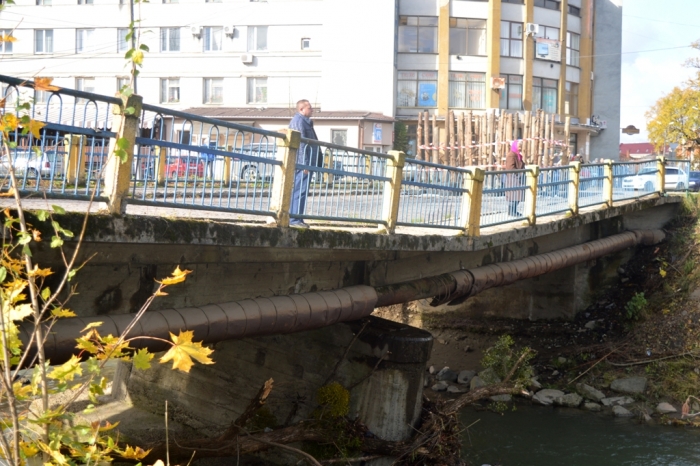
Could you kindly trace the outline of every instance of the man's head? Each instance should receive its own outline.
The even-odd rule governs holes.
[[[313,109],[309,101],[305,99],[303,99],[298,101],[296,107],[297,107],[297,111],[307,118],[310,117],[313,113]]]

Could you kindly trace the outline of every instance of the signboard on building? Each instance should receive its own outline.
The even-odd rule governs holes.
[[[548,39],[542,38],[536,38],[536,47],[535,54],[536,58],[550,61],[561,62],[561,42],[557,40]]]
[[[377,144],[381,144],[382,142],[382,124],[380,123],[374,123],[373,127],[372,136],[372,143]]]
[[[430,82],[419,82],[418,97],[418,106],[425,107],[433,107],[437,106],[436,97],[437,91],[437,87],[436,83]]]

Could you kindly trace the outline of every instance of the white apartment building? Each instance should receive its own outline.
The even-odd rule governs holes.
[[[372,150],[386,151],[392,148],[394,119],[405,120],[412,134],[418,112],[434,113],[442,126],[448,111],[504,111],[543,110],[572,118],[572,150],[589,158],[616,158],[619,139],[621,0],[153,0],[134,6],[135,16],[140,19],[141,41],[149,47],[137,84],[137,92],[149,103],[275,130],[286,127],[298,99],[309,99],[316,109],[315,125],[320,139]],[[125,39],[130,18],[130,0],[17,0],[0,13],[0,33],[12,33],[18,41],[0,48],[0,73],[19,77],[50,76],[58,86],[113,95],[129,79],[124,54],[130,46]],[[37,103],[47,96],[39,93]]]

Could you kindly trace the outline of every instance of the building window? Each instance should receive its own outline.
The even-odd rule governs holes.
[[[538,34],[535,37],[548,39],[553,40],[559,40],[559,28],[540,25]]]
[[[560,2],[557,0],[535,0],[534,4],[536,6],[554,10],[559,10],[560,8]]]
[[[501,77],[505,79],[505,88],[500,90],[500,97],[499,108],[514,110],[523,110],[523,76],[517,75],[501,75]]]
[[[179,78],[161,78],[161,92],[160,99],[161,103],[178,103],[180,100],[180,87]]]
[[[267,103],[267,77],[249,77],[248,80],[248,103],[250,104]]]
[[[11,29],[0,29],[0,53],[9,54],[13,52],[12,31]]]
[[[129,28],[118,28],[118,36],[117,53],[123,53],[130,49],[130,44],[127,39],[127,36],[129,32]]]
[[[130,83],[130,78],[128,77],[118,77],[116,78],[117,84],[117,92],[121,92],[125,87],[129,87]]]
[[[549,79],[533,77],[533,96],[532,103],[533,111],[540,109],[547,113],[557,113],[557,95],[558,81]]]
[[[505,21],[501,21],[500,42],[500,52],[502,57],[511,57],[522,58],[523,54],[523,23]]]
[[[203,102],[206,104],[219,104],[223,103],[223,78],[204,78],[204,95]]]
[[[248,26],[248,46],[247,51],[262,51],[267,50],[267,42],[268,26]]]
[[[94,47],[94,35],[95,29],[76,29],[76,53],[84,53],[92,51],[92,47]]]
[[[579,34],[567,32],[567,41],[566,60],[566,64],[571,66],[578,67],[580,66],[580,36]]]
[[[302,38],[301,41],[301,50],[308,50],[311,48],[310,45],[310,38]]]
[[[437,53],[437,33],[438,17],[433,17],[400,16],[399,20],[398,37],[398,51],[412,53]]]
[[[486,20],[474,19],[450,18],[450,38],[449,51],[450,55],[461,55],[482,56],[486,56]]]
[[[569,144],[569,155],[571,156],[578,155],[578,140],[577,136],[579,136],[575,133],[571,133],[570,135]]]
[[[50,93],[51,92],[45,91],[36,91],[35,89],[34,94],[34,103],[37,104],[47,104],[49,99]]]
[[[36,29],[35,32],[35,48],[34,50],[36,54],[46,54],[53,53],[53,29]]]
[[[579,84],[567,81],[565,84],[565,99],[565,114],[570,115],[575,117],[578,116],[578,85]]]
[[[460,108],[481,109],[485,108],[485,74],[479,73],[449,72],[449,102],[448,104],[450,108]]]
[[[399,71],[398,74],[397,98],[399,107],[436,107],[437,87],[437,72],[433,71]]]
[[[161,46],[161,52],[176,52],[180,51],[180,30],[179,26],[174,28],[161,28],[160,38]]]
[[[89,4],[93,4],[94,2],[94,0],[78,0],[78,5]]]
[[[581,15],[581,11],[580,7],[576,7],[571,5],[568,5],[568,10],[569,14],[580,17]]]
[[[222,51],[222,45],[223,27],[218,26],[216,27],[205,27],[203,31],[203,49],[205,52],[218,51]]]
[[[331,129],[331,142],[336,145],[347,146],[347,130],[343,129],[342,130],[338,129]]]
[[[95,78],[76,78],[75,89],[79,91],[94,93],[95,91]],[[83,103],[87,102],[87,99],[81,98],[76,99],[77,103]]]
[[[52,0],[36,0],[36,5],[50,6],[52,4]]]
[[[524,4],[524,0],[501,0],[503,4],[504,3],[509,3],[520,4]]]

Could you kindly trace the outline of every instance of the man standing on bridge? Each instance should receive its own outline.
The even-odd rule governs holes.
[[[297,111],[289,124],[289,128],[300,132],[302,138],[318,140],[311,119],[313,112],[313,108],[308,100],[303,99],[298,101],[296,105]],[[303,215],[305,211],[305,207],[309,189],[311,175],[309,169],[296,169],[290,214]],[[314,167],[322,166],[323,162],[318,145],[301,142],[297,153],[296,164]],[[301,228],[310,228],[301,218],[296,218],[292,217],[290,220],[290,226]]]

